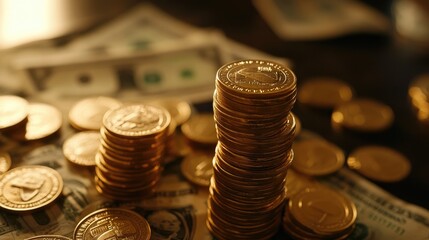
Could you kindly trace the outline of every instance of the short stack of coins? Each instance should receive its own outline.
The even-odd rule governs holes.
[[[97,190],[106,197],[117,200],[129,201],[149,197],[153,192],[161,176],[162,166],[161,167],[162,160],[165,155],[168,133],[171,117],[167,110],[161,107],[154,105],[126,105],[106,112],[103,119],[103,125],[100,130],[101,138],[101,142],[99,152],[96,157],[96,172],[95,181]]]
[[[285,184],[287,170],[291,164],[293,157],[291,147],[294,139],[295,121],[290,111],[295,103],[296,93],[296,77],[292,71],[280,65],[270,61],[247,60],[234,62],[221,67],[216,74],[216,88],[213,99],[214,116],[217,132],[218,142],[213,163],[214,172],[209,190],[207,227],[217,239],[270,239],[276,232],[281,222],[285,199]]]

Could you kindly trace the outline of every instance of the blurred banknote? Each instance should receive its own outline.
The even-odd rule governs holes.
[[[292,0],[253,0],[254,5],[270,27],[280,38],[287,40],[311,40],[331,38],[355,32],[365,32],[388,33],[390,27],[387,17],[361,2],[353,0],[310,0],[306,1]]]

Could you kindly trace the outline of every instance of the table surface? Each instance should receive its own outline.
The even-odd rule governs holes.
[[[350,84],[354,89],[357,96],[371,98],[382,102],[392,107],[395,117],[393,126],[387,130],[379,133],[364,134],[352,132],[339,132],[332,129],[330,121],[330,112],[309,108],[297,103],[293,110],[300,119],[304,128],[315,132],[340,146],[347,154],[357,147],[370,144],[377,144],[394,148],[408,157],[412,164],[411,174],[404,180],[394,183],[374,183],[396,196],[404,200],[429,209],[429,195],[425,193],[429,188],[429,159],[427,149],[429,145],[429,128],[420,123],[416,118],[409,102],[407,93],[409,84],[420,74],[429,73],[429,51],[412,48],[408,45],[400,42],[393,29],[389,34],[380,35],[368,34],[353,34],[326,40],[308,41],[289,41],[283,40],[276,36],[254,7],[251,1],[246,0],[222,1],[209,1],[187,0],[182,1],[162,0],[150,1],[169,14],[187,23],[200,27],[213,27],[222,30],[227,37],[273,55],[288,58],[293,62],[293,69],[298,79],[298,87],[308,79],[323,76],[338,78]],[[390,8],[391,1],[383,1],[378,3],[371,3],[374,8],[387,16],[391,19]]]

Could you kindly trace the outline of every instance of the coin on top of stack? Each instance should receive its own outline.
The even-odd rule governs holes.
[[[320,185],[314,186],[307,188],[292,196],[288,201],[283,218],[283,228],[286,233],[294,239],[346,239],[352,232],[356,223],[357,211],[355,204],[348,198],[339,192],[327,187]]]
[[[116,200],[136,200],[150,196],[153,192],[161,176],[162,167],[161,162],[165,155],[166,145],[171,117],[167,110],[156,105],[138,104],[136,105],[125,105],[115,109],[109,110],[104,116],[103,121],[103,125],[100,130],[101,140],[100,148],[95,160],[96,164],[96,178],[95,176],[96,189],[106,197]]]
[[[290,112],[295,102],[296,94],[296,77],[292,71],[274,62],[259,60],[245,60],[230,63],[221,67],[216,74],[216,88],[213,98],[214,119],[217,133],[218,142],[213,162],[213,172],[209,192],[207,227],[214,236],[219,239],[270,239],[276,232],[281,220],[285,199],[285,190],[286,174],[294,156],[291,148],[295,135],[295,121],[293,116]]]
[[[422,74],[417,77],[411,82],[408,90],[408,94],[413,108],[419,121],[426,124],[429,124],[429,74]]]

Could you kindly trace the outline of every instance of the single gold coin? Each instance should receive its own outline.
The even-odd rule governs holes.
[[[17,140],[26,141],[37,140],[45,138],[50,136],[59,131],[62,125],[62,114],[58,109],[51,105],[43,103],[30,103],[29,106],[28,123],[27,121],[25,129],[15,131],[11,133],[11,137]]]
[[[103,124],[107,131],[113,134],[127,138],[133,138],[145,136],[149,136],[161,133],[165,131],[169,125],[171,120],[171,117],[169,113],[165,108],[153,105],[128,105],[110,110],[104,115]]]
[[[5,152],[0,152],[0,175],[1,175],[6,172],[10,169],[12,163],[11,158],[9,154]]]
[[[181,163],[181,171],[184,176],[190,181],[198,185],[205,186],[210,186],[210,180],[213,174],[213,167],[212,163],[214,154],[210,154],[205,152],[192,152],[184,158]]]
[[[63,153],[67,160],[78,165],[87,166],[95,166],[95,157],[99,149],[100,143],[100,133],[96,131],[85,131],[77,133],[66,139],[63,145]]]
[[[298,93],[297,98],[300,103],[315,107],[321,108],[332,109],[338,105],[345,102],[350,101],[353,97],[353,91],[351,87],[346,83],[340,80],[335,78],[325,77],[315,78],[309,79],[301,84]]]
[[[27,238],[24,240],[71,240],[73,239],[64,236],[56,235],[38,235],[40,236],[29,237],[31,238]]]
[[[171,117],[175,121],[177,126],[179,126],[186,122],[190,117],[192,112],[191,106],[188,102],[179,100],[171,99],[164,99],[166,100],[162,100],[154,101],[153,103],[160,106],[164,107],[170,113]]]
[[[384,182],[392,182],[399,181],[408,176],[411,170],[411,164],[407,157],[395,150],[387,147],[372,145],[370,146],[364,146],[356,149],[350,153],[347,159],[347,165],[361,174],[373,180]]]
[[[408,91],[409,96],[413,99],[420,101],[418,102],[423,102],[429,104],[429,74],[422,74],[415,78],[410,84]]]
[[[209,113],[199,113],[201,114],[196,114],[192,116],[188,121],[181,126],[181,130],[184,136],[188,139],[194,142],[204,144],[209,144],[214,145],[218,142],[215,125],[214,118],[213,114]]]
[[[43,207],[51,203],[61,194],[63,187],[63,181],[61,175],[55,170],[48,167],[36,165],[29,165],[14,168],[5,173],[0,180],[0,207],[17,212],[33,210]]]
[[[323,235],[329,235],[343,232],[351,227],[355,223],[357,216],[357,209],[353,202],[345,196],[339,192],[327,187],[319,186],[315,188],[308,188],[289,199],[288,205],[292,218],[302,225],[316,233]]]
[[[75,228],[73,235],[73,240],[87,240],[110,239],[122,239],[149,240],[151,236],[151,231],[150,226],[146,219],[134,211],[120,208],[104,208],[95,211],[86,216],[79,222]]]
[[[23,98],[17,96],[9,95],[0,96],[0,131],[7,129],[16,125],[22,122],[27,118],[28,112],[28,101]]]
[[[323,139],[316,139],[308,139],[294,142],[293,147],[294,154],[294,159],[292,163],[292,167],[297,171],[307,175],[314,176],[319,176],[331,174],[339,170],[343,166],[345,161],[345,157],[344,153],[338,146]]]
[[[353,130],[366,132],[370,132],[381,131],[386,129],[391,126],[394,120],[394,114],[392,110],[389,106],[377,101],[369,99],[355,99],[337,106],[332,114],[332,123]]]
[[[83,99],[74,104],[71,108],[68,115],[69,121],[71,125],[79,130],[99,130],[102,125],[103,117],[105,113],[109,110],[117,108],[123,104],[119,101],[109,97],[97,96],[99,97],[91,97]]]

